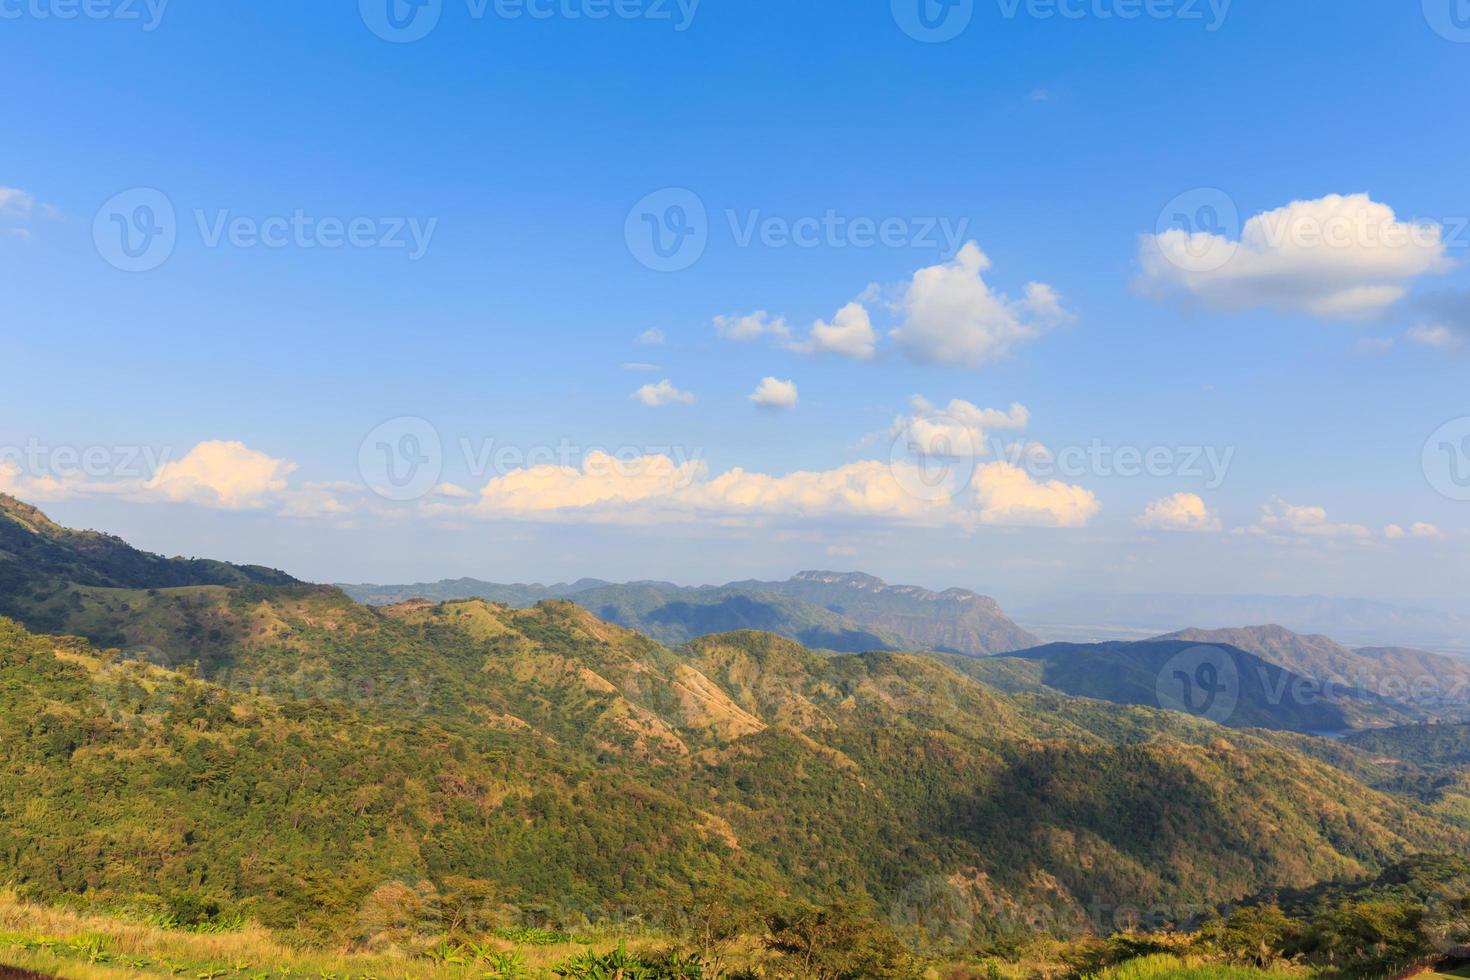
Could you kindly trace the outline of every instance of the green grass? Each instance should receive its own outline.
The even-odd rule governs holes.
[[[1288,969],[1275,969],[1265,970],[1242,966],[1225,965],[1161,954],[1136,959],[1105,970],[1096,975],[1096,980],[1302,980],[1309,973]]]

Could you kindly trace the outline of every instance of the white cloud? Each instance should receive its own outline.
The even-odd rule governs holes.
[[[343,491],[349,494],[355,493],[358,488],[348,485],[320,483],[311,483],[297,489],[284,489],[279,494],[279,516],[298,519],[346,518],[356,510],[355,505],[343,499]]]
[[[891,335],[914,361],[976,367],[1008,354],[1014,348],[1037,337],[1044,328],[1068,318],[1053,288],[1041,283],[1027,284],[1025,298],[1016,302],[991,289],[981,276],[990,266],[990,261],[975,242],[968,242],[951,262],[919,270],[910,281],[900,305],[903,322]]]
[[[785,338],[791,333],[784,317],[772,317],[766,310],[760,310],[750,314],[741,316],[716,316],[714,322],[718,335],[725,339],[741,342],[755,340],[765,336]]]
[[[621,365],[624,370],[636,372],[646,372],[659,370],[659,365],[646,362],[625,362]]]
[[[763,408],[782,410],[794,408],[797,404],[799,396],[796,384],[790,380],[783,381],[773,377],[765,377],[749,397],[750,401]]]
[[[660,407],[672,404],[692,404],[696,397],[691,393],[676,388],[669,379],[664,379],[657,383],[646,384],[635,391],[631,397],[650,407]]]
[[[35,207],[35,198],[30,194],[17,188],[5,187],[0,187],[0,212],[14,214],[21,214],[28,213]]]
[[[145,491],[175,502],[189,502],[229,509],[255,509],[266,505],[272,497],[286,488],[286,477],[297,468],[295,464],[268,456],[237,441],[211,441],[198,444],[184,458],[163,464],[151,479],[142,485]]]
[[[847,546],[830,545],[825,550],[828,557],[856,557],[858,553],[857,547]]]
[[[1247,533],[1279,538],[1304,537],[1365,539],[1371,537],[1372,531],[1361,525],[1331,522],[1324,508],[1316,506],[1296,506],[1278,497],[1263,505],[1261,515],[1256,524],[1244,529]]]
[[[993,462],[981,467],[976,474],[976,497],[981,505],[980,522],[990,525],[1057,527],[1080,527],[1085,525],[1100,511],[1100,504],[1094,494],[1084,488],[1054,480],[1043,483],[1037,481],[1023,469],[1006,462]]]
[[[665,335],[661,330],[655,329],[647,329],[637,337],[637,343],[646,346],[659,346],[664,344],[665,340]]]
[[[1421,345],[1439,349],[1452,349],[1460,347],[1464,342],[1462,337],[1448,326],[1443,324],[1417,326],[1408,330],[1405,336],[1410,340]]]
[[[1416,279],[1449,267],[1442,229],[1437,225],[1400,222],[1391,208],[1363,194],[1335,195],[1299,202],[1251,217],[1244,225],[1238,242],[1219,234],[1174,229],[1141,238],[1142,289],[1156,296],[1182,295],[1206,307],[1225,310],[1266,308],[1327,318],[1360,318],[1380,314],[1399,301]]]
[[[441,483],[433,488],[433,493],[442,497],[456,499],[472,499],[475,495],[473,491],[453,483]]]
[[[1391,540],[1400,540],[1405,538],[1426,539],[1439,539],[1445,537],[1444,532],[1436,525],[1424,522],[1418,522],[1411,525],[1407,530],[1400,525],[1392,524],[1385,527],[1384,532],[1385,537]]]
[[[829,353],[861,360],[870,360],[876,357],[878,336],[872,325],[870,314],[861,302],[853,301],[837,312],[830,323],[819,320],[813,324],[809,338],[805,341],[790,345],[793,350],[806,353]]]
[[[1217,513],[1209,508],[1200,496],[1190,493],[1177,493],[1149,503],[1144,512],[1135,519],[1136,524],[1144,529],[1164,531],[1213,532],[1221,530],[1221,522]]]
[[[902,436],[908,439],[910,451],[919,456],[984,456],[989,454],[988,435],[995,430],[1024,430],[1029,423],[1030,414],[1026,407],[1015,402],[1009,410],[983,409],[968,401],[953,399],[942,410],[921,396],[916,395],[911,398],[912,414],[897,417],[890,428],[889,437],[896,438]]]
[[[30,240],[31,235],[30,228],[23,226],[39,215],[48,219],[56,219],[61,217],[60,211],[51,205],[38,202],[32,194],[18,188],[0,186],[0,219],[7,223],[0,226],[0,234],[24,240]]]
[[[971,529],[981,525],[1079,527],[1098,511],[1097,499],[1087,490],[1053,481],[1042,485],[1018,467],[993,462],[977,471],[973,486],[947,498],[911,493],[909,488],[922,485],[923,475],[911,464],[860,460],[828,470],[772,475],[737,468],[712,476],[700,462],[676,463],[671,457],[655,454],[625,460],[593,452],[578,466],[541,465],[494,478],[485,487],[472,511],[482,517],[532,520],[643,524],[672,520],[708,519],[758,523],[771,520],[866,519],[918,526],[954,526]]]
[[[55,501],[87,496],[108,496],[144,503],[184,503],[224,510],[254,510],[274,508],[283,516],[300,517],[340,516],[356,508],[346,498],[363,494],[361,485],[315,483],[289,488],[287,478],[297,469],[296,464],[252,449],[238,441],[213,440],[199,443],[178,460],[149,461],[152,475],[102,475],[73,470],[62,473],[27,473],[14,460],[0,460],[0,490],[29,501]]]

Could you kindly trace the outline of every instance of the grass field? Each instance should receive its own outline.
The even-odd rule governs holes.
[[[1240,966],[1230,966],[1168,955],[1154,955],[1133,960],[1108,969],[1097,975],[1096,980],[1304,980],[1312,975],[1308,970],[1279,969],[1263,970]]]
[[[149,925],[24,904],[0,897],[0,980],[6,966],[74,980],[109,980],[132,977],[182,977],[194,980],[291,978],[345,980],[485,977],[509,980],[551,976],[553,967],[591,948],[602,954],[615,949],[621,941],[613,938],[546,944],[494,940],[476,947],[444,946],[425,956],[309,952],[291,948],[269,932],[250,927],[228,933],[198,934],[156,928]],[[626,940],[630,952],[657,946],[656,940]]]

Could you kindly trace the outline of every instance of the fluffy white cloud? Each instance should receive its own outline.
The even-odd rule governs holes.
[[[943,363],[974,367],[1002,356],[1018,345],[1039,335],[1043,329],[1071,319],[1054,288],[1040,282],[1027,283],[1022,298],[1014,300],[991,289],[981,276],[991,262],[974,241],[967,242],[950,262],[918,270],[900,289],[898,302],[884,304],[896,313],[900,322],[888,335],[914,360],[921,363]],[[803,353],[837,355],[865,361],[876,358],[882,333],[874,324],[871,304],[886,292],[876,284],[837,311],[831,320],[816,320],[805,339],[793,339],[786,319],[763,310],[743,316],[716,316],[716,331],[727,340],[747,341],[770,336],[787,349]]]
[[[696,397],[691,393],[679,389],[668,379],[664,379],[657,383],[646,384],[635,391],[631,397],[650,407],[660,407],[672,404],[692,404]]]
[[[1216,233],[1174,229],[1141,238],[1142,289],[1155,295],[1182,295],[1206,307],[1228,310],[1262,307],[1326,318],[1354,318],[1378,315],[1403,298],[1413,280],[1448,267],[1442,229],[1437,225],[1398,221],[1393,209],[1363,194],[1337,195],[1297,202],[1250,218],[1244,225],[1238,242]]]
[[[1015,301],[991,289],[982,276],[992,263],[975,242],[967,243],[951,262],[919,270],[908,285],[900,305],[903,321],[891,336],[912,359],[922,363],[943,363],[974,367],[1003,356],[1021,344],[1036,338],[1045,327],[1067,319],[1056,292],[1046,284],[1032,283],[1026,287],[1024,300]]]
[[[1363,539],[1371,537],[1372,533],[1368,528],[1361,525],[1331,522],[1324,508],[1316,506],[1296,506],[1278,497],[1263,505],[1261,515],[1257,522],[1244,530],[1248,533],[1278,538],[1305,537]]]
[[[1030,413],[1022,404],[1013,404],[1009,410],[983,409],[968,401],[955,399],[941,409],[921,396],[916,395],[911,398],[912,414],[896,417],[890,429],[890,437],[907,439],[909,452],[917,456],[984,456],[990,454],[989,435],[994,430],[1024,430],[1029,423]]]
[[[665,334],[660,330],[651,328],[641,333],[637,339],[638,343],[645,346],[659,346],[665,343]]]
[[[785,338],[791,333],[784,317],[773,317],[766,311],[760,310],[750,314],[741,316],[717,316],[714,321],[718,335],[725,339],[741,342],[755,340],[765,336]]]
[[[11,459],[0,459],[0,490],[29,501],[53,501],[88,496],[110,496],[145,503],[185,503],[226,510],[276,509],[283,517],[329,517],[342,515],[356,508],[348,500],[363,493],[360,484],[307,484],[298,488],[289,488],[287,479],[297,468],[294,463],[254,450],[237,441],[214,440],[199,443],[178,460],[154,459],[147,453],[113,473],[89,473],[77,468],[58,473],[31,473]]]
[[[198,444],[184,458],[164,464],[143,486],[145,491],[171,501],[190,502],[227,509],[252,509],[265,506],[272,497],[287,488],[286,477],[297,468],[295,464],[268,456],[237,441],[211,441]]]
[[[1149,503],[1144,512],[1134,520],[1137,525],[1149,530],[1199,532],[1213,532],[1221,530],[1221,522],[1218,514],[1209,508],[1200,496],[1190,493],[1177,493]]]
[[[981,467],[975,475],[976,497],[981,506],[980,522],[989,525],[1058,527],[1080,527],[1085,525],[1100,511],[1100,504],[1094,494],[1084,488],[1054,480],[1041,483],[1020,467],[1004,462],[993,462]]]
[[[799,396],[796,384],[790,380],[783,381],[773,377],[765,377],[748,398],[759,407],[780,410],[791,409],[797,405]]]
[[[481,492],[477,508],[483,512],[516,515],[597,509],[646,502],[666,498],[689,486],[703,469],[698,462],[678,464],[665,455],[648,455],[626,459],[595,451],[584,459],[581,466],[540,465],[518,470],[490,480]]]
[[[490,480],[472,510],[481,517],[638,524],[677,519],[708,519],[743,522],[858,518],[921,526],[956,526],[970,529],[981,525],[1075,527],[1085,524],[1099,509],[1091,492],[1055,481],[1039,483],[1023,470],[1005,463],[992,463],[977,470],[972,486],[948,497],[913,492],[925,476],[910,462],[859,461],[828,470],[772,475],[737,468],[712,476],[700,462],[676,463],[671,457],[655,454],[624,460],[593,452],[578,466],[535,466]]]
[[[808,340],[790,345],[793,350],[809,353],[829,353],[861,360],[870,360],[876,356],[878,335],[872,324],[869,312],[861,302],[853,301],[838,311],[830,322],[820,320],[813,324]]]

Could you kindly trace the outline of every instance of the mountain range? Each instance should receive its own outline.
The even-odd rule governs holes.
[[[479,598],[522,608],[547,599],[568,599],[606,620],[644,633],[667,644],[678,645],[705,634],[740,629],[756,629],[788,637],[810,647],[845,652],[881,650],[930,650],[980,656],[1028,648],[1041,642],[1009,619],[995,600],[960,588],[937,592],[911,586],[891,586],[876,577],[860,573],[808,571],[784,581],[740,581],[721,586],[683,587],[663,582],[610,583],[591,579],[561,585],[506,585],[466,579],[398,586],[342,585],[343,592],[368,605],[386,605],[413,599],[445,600]]]
[[[1470,849],[1470,816],[1444,792],[1408,733],[1361,746],[1300,735],[1323,721],[1250,708],[1229,727],[1147,702],[1168,659],[1199,644],[1180,640],[1099,650],[1043,648],[1006,657],[812,650],[784,636],[750,630],[707,634],[672,647],[556,598],[523,609],[475,598],[363,606],[339,589],[300,583],[278,572],[147,556],[114,539],[65,530],[9,499],[0,499],[0,564],[8,621],[0,621],[0,881],[25,898],[111,905],[190,898],[275,926],[363,941],[367,908],[390,886],[428,889],[441,898],[586,920],[605,909],[684,907],[710,893],[755,907],[841,895],[861,898],[889,919],[942,881],[973,903],[963,941],[1048,930],[1050,911],[1073,922],[1094,904],[1190,910],[1271,890],[1371,874],[1410,854]],[[802,578],[792,590],[878,597],[881,604],[973,602],[893,596],[886,585]],[[1276,680],[1298,676],[1241,649],[1226,647]],[[1127,696],[1074,696],[1111,683]]]
[[[1204,624],[1275,623],[1302,634],[1325,634],[1355,646],[1379,647],[1405,644],[1470,659],[1470,607],[1463,602],[1425,603],[1400,603],[1357,597],[1181,594],[1171,593],[1134,594],[1072,592],[1013,604],[1013,614],[1050,640],[1083,642],[1141,639]]]

